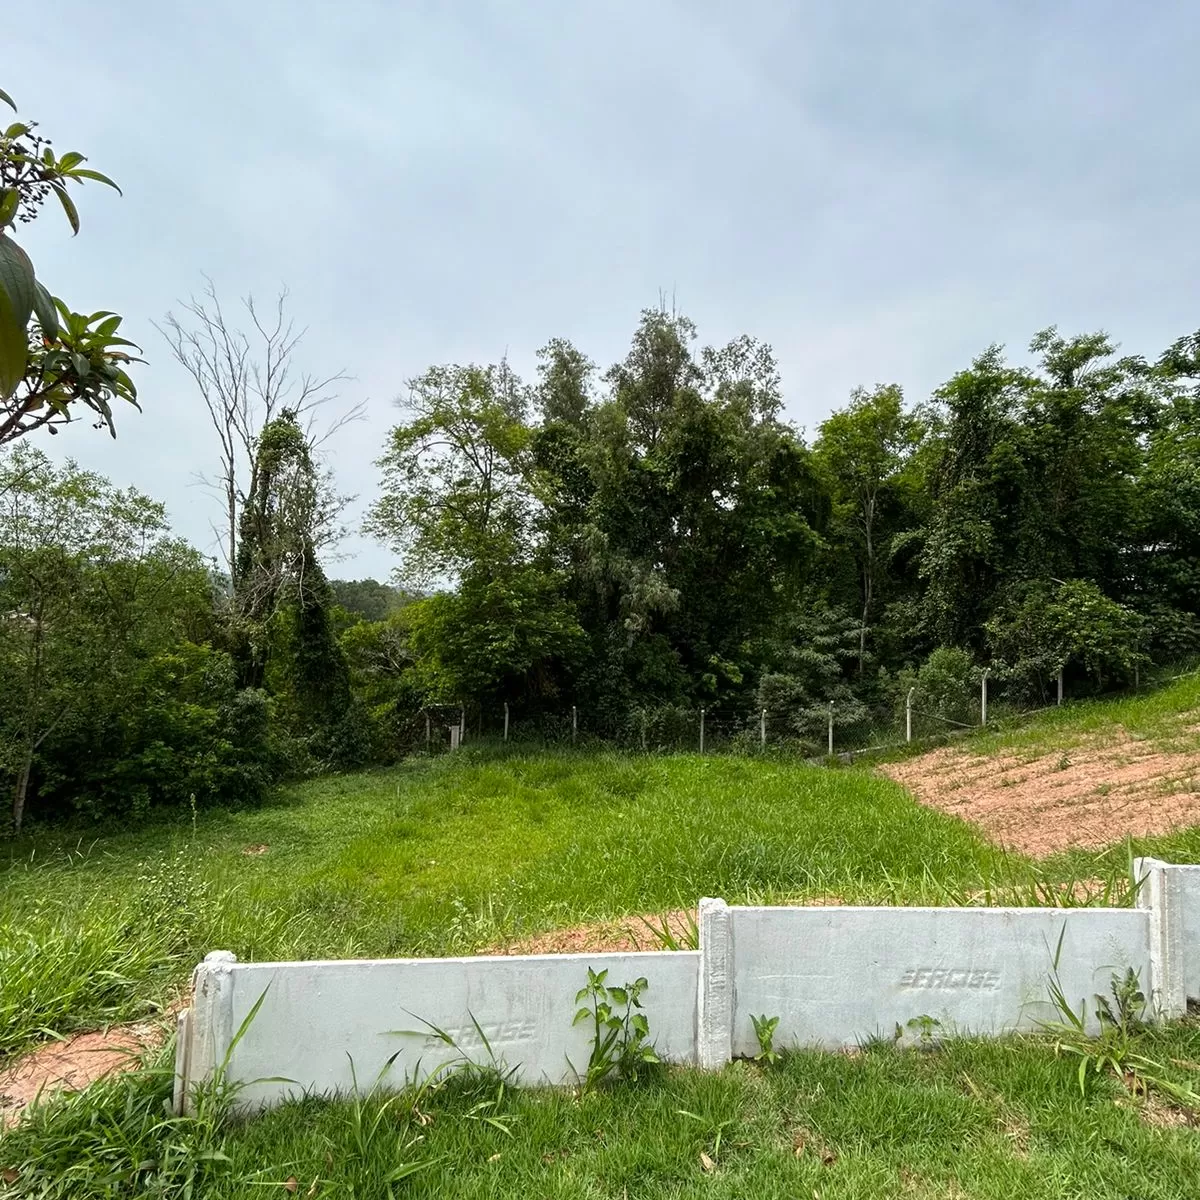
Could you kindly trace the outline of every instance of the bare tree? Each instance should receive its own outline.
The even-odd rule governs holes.
[[[343,371],[324,378],[295,371],[294,355],[307,330],[298,328],[286,312],[287,288],[281,289],[268,315],[261,315],[251,295],[242,302],[251,326],[249,333],[229,323],[211,278],[207,279],[203,294],[182,305],[182,319],[168,312],[160,329],[178,363],[190,374],[205,405],[217,436],[219,469],[215,480],[203,475],[201,480],[220,494],[225,509],[223,522],[213,527],[220,535],[232,596],[241,513],[256,489],[256,453],[262,429],[286,410],[294,414],[304,430],[310,450],[317,454],[342,427],[363,417],[366,403],[360,402],[327,415],[339,398],[333,388],[349,379]],[[335,495],[328,470],[321,475],[326,492],[318,528],[313,530],[314,549],[337,542],[343,532],[337,521],[349,497]]]

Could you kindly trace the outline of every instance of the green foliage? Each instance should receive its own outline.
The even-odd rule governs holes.
[[[353,619],[370,622],[383,622],[401,609],[411,598],[397,588],[371,579],[357,580],[331,580],[330,585],[334,603]]]
[[[1025,695],[1045,696],[1048,682],[1070,664],[1079,667],[1099,685],[1108,680],[1124,681],[1132,679],[1135,666],[1146,661],[1138,646],[1144,634],[1144,621],[1131,609],[1110,599],[1091,581],[1075,579],[1060,583],[1026,585],[1012,590],[985,629],[1000,673],[1011,679]]]
[[[453,593],[439,593],[413,603],[405,611],[409,645],[416,659],[417,686],[428,703],[448,703],[467,698],[483,701],[505,696],[532,698],[554,692],[555,669],[571,659],[579,645],[580,633],[571,604],[563,597],[559,581],[527,566],[489,572],[473,570]]]
[[[913,708],[915,713],[932,715],[958,724],[970,724],[978,721],[979,669],[968,651],[954,647],[940,647],[934,650],[918,670],[901,672],[897,678],[897,700],[901,707],[905,704],[908,690],[913,689]]]
[[[772,1065],[780,1060],[780,1053],[774,1049],[774,1036],[780,1021],[779,1016],[769,1016],[764,1014],[751,1016],[754,1032],[760,1050],[754,1057],[755,1061],[761,1062]]]
[[[111,179],[84,165],[86,158],[77,152],[56,155],[49,141],[36,132],[36,122],[17,121],[0,130],[0,445],[46,425],[54,433],[56,424],[72,419],[80,406],[90,409],[115,436],[112,405],[118,399],[137,405],[135,386],[124,368],[133,360],[125,350],[134,344],[116,336],[122,318],[105,311],[86,316],[73,312],[36,278],[33,264],[8,231],[17,224],[33,222],[47,198],[55,197],[75,234],[79,229],[79,216],[67,185],[92,180],[117,189]],[[16,109],[10,97],[0,92],[1,101]]]
[[[588,982],[576,995],[575,1002],[582,1005],[575,1014],[573,1024],[590,1023],[592,1027],[592,1045],[586,1070],[581,1080],[583,1089],[588,1092],[610,1077],[634,1083],[650,1068],[660,1063],[650,1039],[649,1025],[640,998],[649,985],[644,977],[620,987],[606,985],[607,969],[597,972],[588,967]]]
[[[12,798],[13,824],[20,828],[28,802],[43,819],[84,810],[127,812],[198,794],[202,803],[261,793],[267,779],[264,722],[256,717],[254,699],[239,700],[223,655],[192,645],[192,636],[208,633],[210,596],[207,572],[199,555],[169,537],[162,507],[133,491],[121,491],[70,463],[59,466],[25,444],[0,459],[0,614],[0,777]]]

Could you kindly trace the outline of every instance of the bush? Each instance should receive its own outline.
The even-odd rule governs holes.
[[[258,802],[285,767],[286,749],[274,739],[273,705],[263,691],[237,688],[231,657],[210,647],[183,643],[146,661],[136,675],[60,728],[40,747],[37,773],[39,817],[54,817],[80,811],[96,819],[120,815],[141,816],[152,808],[250,804]]]
[[[897,677],[897,710],[903,714],[909,689],[913,689],[913,707],[915,712],[962,724],[973,724],[978,718],[977,696],[980,680],[980,671],[969,652],[957,647],[941,647],[935,649],[917,671],[903,671]]]

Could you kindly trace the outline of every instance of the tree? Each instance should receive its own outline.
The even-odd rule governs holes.
[[[221,496],[224,510],[221,543],[229,575],[228,586],[231,595],[242,511],[257,488],[256,470],[258,443],[264,429],[287,410],[301,426],[313,455],[345,425],[362,418],[366,408],[362,402],[338,412],[320,428],[317,415],[339,399],[331,389],[348,378],[342,371],[326,377],[296,373],[294,359],[305,334],[287,315],[287,289],[280,292],[269,315],[261,315],[251,295],[242,302],[253,330],[248,334],[229,323],[211,279],[200,299],[193,297],[183,306],[183,320],[168,312],[160,329],[175,359],[189,373],[199,392],[217,437],[219,472],[213,485]],[[349,497],[337,497],[327,472],[323,475],[326,502],[310,534],[317,549],[335,543],[343,534],[337,520]]]
[[[69,463],[56,467],[39,451],[20,446],[0,461],[0,689],[0,773],[13,782],[12,818],[17,831],[22,825],[39,753],[51,738],[103,711],[110,717],[123,706],[120,698],[139,661],[203,627],[208,596],[207,571],[196,552],[169,537],[162,506],[135,492],[117,490],[104,480]]]
[[[84,165],[87,159],[76,151],[56,156],[49,140],[36,133],[36,122],[16,121],[0,132],[0,445],[44,427],[54,434],[58,425],[72,419],[82,406],[95,414],[97,426],[106,426],[114,437],[113,401],[122,400],[137,406],[136,388],[124,368],[134,359],[126,352],[133,344],[116,335],[122,318],[106,310],[86,315],[73,312],[37,279],[32,262],[8,230],[33,221],[51,195],[59,202],[75,234],[79,230],[79,216],[67,186],[93,180],[119,190],[111,179]],[[0,90],[0,101],[17,111],[13,99]]]
[[[878,385],[874,390],[856,389],[847,408],[833,414],[820,426],[819,439],[813,451],[827,472],[838,515],[856,559],[861,588],[857,670],[862,674],[865,666],[867,636],[876,596],[881,557],[887,552],[881,536],[889,490],[895,488],[906,461],[921,435],[918,422],[904,412],[901,389],[894,385]]]
[[[364,527],[401,556],[401,577],[419,585],[432,578],[457,576],[467,570],[518,561],[528,552],[533,502],[527,479],[526,390],[504,362],[488,367],[454,365],[433,367],[409,383],[409,396],[403,407],[409,419],[391,430],[384,455],[377,461],[383,472],[383,494],[371,508]]]

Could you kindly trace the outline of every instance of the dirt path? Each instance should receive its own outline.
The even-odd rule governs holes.
[[[38,1047],[0,1071],[0,1129],[18,1119],[23,1109],[41,1093],[47,1097],[57,1091],[76,1091],[115,1071],[133,1069],[143,1052],[162,1045],[174,1020],[173,1014],[128,1024],[112,1026],[104,1030],[78,1034],[64,1042],[51,1042]]]
[[[1200,824],[1200,751],[1168,751],[1119,728],[1109,737],[1042,754],[981,755],[961,746],[945,747],[913,759],[883,765],[879,770],[911,790],[921,803],[973,822],[998,843],[1037,857],[1074,847],[1096,848],[1109,845],[1127,836],[1159,835],[1180,827]]]

